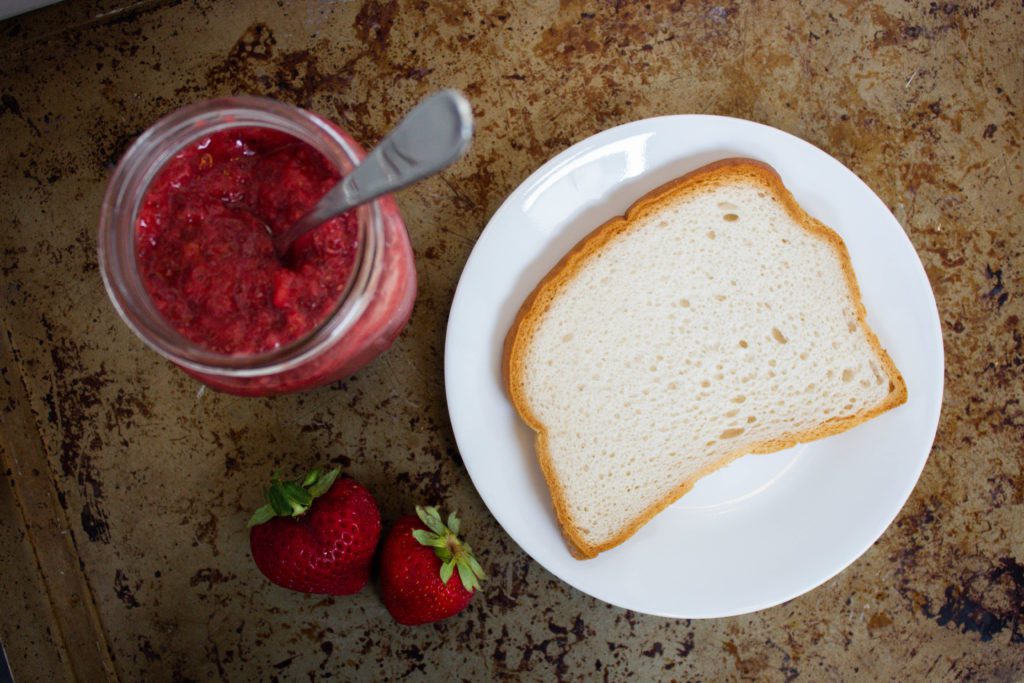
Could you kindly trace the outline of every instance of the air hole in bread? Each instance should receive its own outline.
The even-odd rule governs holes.
[[[777,365],[777,361],[774,359],[770,359],[768,362],[769,367],[774,367]]]
[[[777,328],[773,327],[771,331],[772,336],[778,343],[784,344],[788,342],[788,340],[782,332]]]
[[[569,334],[565,334],[562,338],[562,342],[565,343],[572,341],[573,337],[573,333],[567,333]]]
[[[747,423],[750,424],[754,423],[758,419],[754,416],[752,415],[747,417]]]
[[[716,238],[716,233],[712,230],[707,232],[707,237],[711,240],[717,239]]]
[[[658,227],[662,228],[666,228],[669,225],[667,221],[661,221],[658,223]]]
[[[669,390],[674,390],[678,389],[678,383],[676,382],[670,382],[667,386],[668,391]]]
[[[709,380],[705,379],[700,382],[700,386],[703,388],[707,388],[710,387],[711,383]]]
[[[855,373],[852,369],[847,368],[843,370],[841,377],[842,381],[847,383],[852,381]]]
[[[855,333],[857,330],[857,325],[853,322],[849,322],[848,325],[848,329],[850,333]]]
[[[735,438],[742,435],[746,431],[742,428],[731,428],[725,430],[721,433],[719,438],[724,439],[730,439]]]
[[[870,361],[870,366],[876,380],[876,384],[881,385],[883,381],[878,367],[874,361]]]
[[[727,296],[722,294],[715,294],[714,297],[717,301],[721,302],[726,300]]]
[[[717,203],[718,208],[726,211],[736,209],[739,207],[731,202],[726,201],[722,201]]]
[[[732,409],[734,410],[727,411],[724,415],[724,417],[729,418],[735,417],[738,413],[740,409]]]
[[[713,446],[716,442],[715,440],[711,440],[705,443],[706,447],[708,447]]]
[[[737,395],[730,400],[734,403],[740,404],[745,402],[747,398],[743,395]]]
[[[747,341],[741,339],[739,342],[739,347],[742,348],[748,348],[749,345]]]
[[[724,220],[728,222],[734,222],[739,219],[739,215],[732,213],[728,213],[723,216]]]
[[[807,385],[805,389],[805,393],[809,393],[813,392],[816,388],[816,384],[812,382]]]
[[[802,352],[799,356],[800,360],[806,361],[808,359],[808,355],[806,352]]]
[[[688,299],[682,298],[679,302],[679,306],[683,307],[684,308],[688,308],[690,307],[690,303]]]

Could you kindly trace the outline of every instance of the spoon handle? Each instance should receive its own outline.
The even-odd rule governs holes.
[[[278,253],[283,255],[296,239],[330,219],[354,207],[391,192],[396,191],[442,170],[460,157],[470,142],[473,130],[473,118],[470,104],[463,95],[453,90],[442,90],[419,103],[350,174],[328,191],[309,212],[275,240]]]

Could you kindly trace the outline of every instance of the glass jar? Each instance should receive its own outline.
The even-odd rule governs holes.
[[[409,238],[392,196],[386,196],[357,208],[358,237],[351,276],[331,313],[296,340],[271,350],[248,354],[219,353],[186,338],[159,312],[145,285],[137,261],[137,221],[144,196],[161,169],[181,150],[216,132],[235,127],[266,127],[292,136],[314,148],[344,176],[366,155],[362,148],[338,126],[310,112],[273,100],[254,97],[229,97],[201,102],[175,111],[146,130],[125,153],[113,173],[101,209],[98,240],[100,269],[109,297],[122,319],[147,345],[213,389],[242,395],[261,396],[309,389],[347,377],[388,349],[409,320],[416,292],[416,273]]]

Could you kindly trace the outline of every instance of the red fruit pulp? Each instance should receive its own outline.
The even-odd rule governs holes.
[[[211,350],[227,354],[252,354],[287,345],[311,330],[332,312],[352,273],[358,242],[358,225],[354,211],[335,218],[295,242],[285,262],[276,256],[270,232],[280,234],[312,207],[341,176],[321,153],[290,135],[266,128],[243,127],[221,130],[181,150],[159,173],[144,196],[137,220],[136,260],[144,283],[158,310],[184,337]]]
[[[367,489],[351,479],[338,479],[323,496],[315,499],[310,510],[298,518],[277,517],[251,528],[250,542],[253,558],[261,572],[274,583],[298,591],[321,594],[348,595],[357,592],[366,584],[370,574],[372,560],[381,531],[380,514],[374,499]]]

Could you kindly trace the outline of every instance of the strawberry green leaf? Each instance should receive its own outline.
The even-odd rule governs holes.
[[[430,526],[428,519],[427,510],[422,506],[416,505],[415,509],[417,516],[424,525]]]
[[[442,520],[437,508],[433,506],[429,506],[425,507],[417,506],[416,511],[421,521],[430,529],[439,535],[443,535],[447,532]]]
[[[422,545],[440,548],[444,546],[445,542],[443,538],[426,530],[418,529],[412,532],[413,537]]]
[[[314,497],[305,489],[295,482],[286,481],[281,483],[281,487],[282,491],[289,501],[293,509],[304,511],[312,502]]]
[[[447,521],[447,525],[452,534],[458,534],[459,530],[459,520],[457,517],[455,512],[452,512],[449,516]]]
[[[314,484],[319,479],[320,473],[318,469],[312,469],[301,482],[301,487],[307,488]]]
[[[454,560],[447,562],[443,563],[440,570],[440,577],[443,584],[447,584],[451,577],[455,566]]]
[[[292,513],[292,509],[285,496],[278,486],[272,485],[267,491],[266,496],[273,510],[279,516],[290,516]]]
[[[269,503],[257,509],[250,519],[247,525],[249,528],[266,522],[276,516],[276,514],[273,508]]]
[[[466,560],[475,576],[480,579],[487,578],[481,566],[474,556],[470,554],[466,554]]]
[[[331,487],[340,474],[340,468],[336,467],[325,474],[307,488],[309,493],[314,499],[326,493]]]
[[[476,577],[470,569],[463,563],[458,563],[457,566],[460,578],[465,589],[472,592],[480,587]]]

